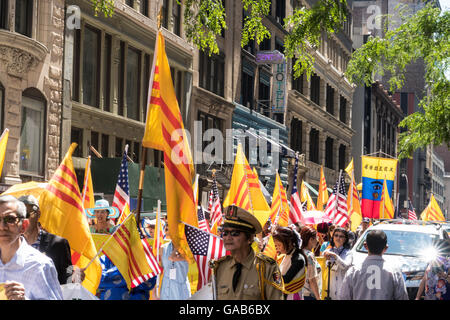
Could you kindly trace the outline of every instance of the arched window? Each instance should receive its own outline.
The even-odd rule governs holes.
[[[44,176],[44,158],[45,142],[44,138],[45,128],[46,101],[44,97],[37,89],[29,88],[24,91],[22,97],[21,127],[20,146],[20,173],[26,175],[31,175]]]

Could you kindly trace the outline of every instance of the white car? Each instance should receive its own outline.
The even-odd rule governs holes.
[[[376,223],[367,229],[357,240],[352,248],[353,258],[353,264],[357,264],[363,261],[367,256],[367,251],[364,247],[364,243],[367,233],[372,230],[382,230],[387,234],[388,249],[383,255],[384,259],[390,263],[394,263],[403,273],[408,293],[410,299],[414,299],[421,280],[428,263],[436,257],[437,251],[433,247],[433,240],[448,238],[448,236],[441,224],[418,221],[414,222],[409,220],[386,220]]]

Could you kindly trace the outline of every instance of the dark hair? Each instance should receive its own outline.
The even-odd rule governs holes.
[[[277,226],[273,234],[273,239],[281,242],[286,250],[286,252],[290,252],[293,248],[299,249],[298,244],[298,240],[297,236],[293,230],[289,228]]]
[[[308,244],[310,239],[316,237],[317,235],[317,231],[311,227],[310,226],[307,226],[303,227],[300,234],[302,239],[302,249],[304,249],[306,248]]]
[[[331,247],[335,247],[334,238],[334,234],[337,232],[343,233],[345,237],[345,241],[344,242],[343,247],[347,249],[350,249],[349,236],[348,231],[345,229],[341,227],[337,227],[334,229],[333,236],[331,236],[330,243]]]
[[[367,235],[365,240],[366,242],[369,253],[377,255],[380,255],[383,251],[387,244],[387,237],[384,231],[380,230],[371,230]]]

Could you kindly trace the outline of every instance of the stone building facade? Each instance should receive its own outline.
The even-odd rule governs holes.
[[[5,160],[1,181],[3,190],[13,184],[32,180],[43,181],[50,179],[59,164],[61,156],[60,142],[62,99],[63,46],[64,40],[64,0],[44,1],[30,0],[26,1],[6,0],[0,0],[0,114],[2,130],[7,127],[10,131]]]

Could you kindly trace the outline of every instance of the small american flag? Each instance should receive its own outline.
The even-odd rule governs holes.
[[[128,169],[127,158],[128,145],[126,145],[123,156],[119,173],[115,191],[113,200],[112,205],[118,208],[121,215],[119,219],[119,224],[123,221],[128,212],[123,212],[126,206],[128,209],[125,211],[129,211],[129,187]]]
[[[411,200],[408,200],[408,219],[411,220],[417,220],[417,216],[416,214],[413,206]]]
[[[209,226],[207,220],[206,220],[204,212],[202,206],[198,206],[198,212],[197,210],[198,218],[198,224],[200,229],[206,232],[210,232]]]
[[[199,290],[210,281],[211,271],[209,267],[209,261],[212,259],[216,260],[226,255],[226,251],[224,246],[223,239],[210,233],[204,231],[186,224],[185,225],[185,233],[187,242],[193,255],[198,267],[198,283],[197,290]]]
[[[209,206],[211,225],[211,229],[214,229],[215,226],[219,226],[221,225],[223,221],[222,210],[220,202],[219,194],[216,179],[214,175],[213,180],[213,182],[210,194],[210,201]]]
[[[349,221],[348,214],[347,200],[346,193],[345,182],[343,174],[341,173],[334,187],[331,195],[328,201],[324,212],[333,222],[335,224],[339,226],[343,226]]]
[[[296,223],[303,220],[303,212],[304,212],[298,191],[297,187],[297,183],[298,161],[298,157],[296,157],[295,162],[294,168],[293,185],[291,193],[290,202],[291,207],[290,214],[290,219],[292,223]]]

